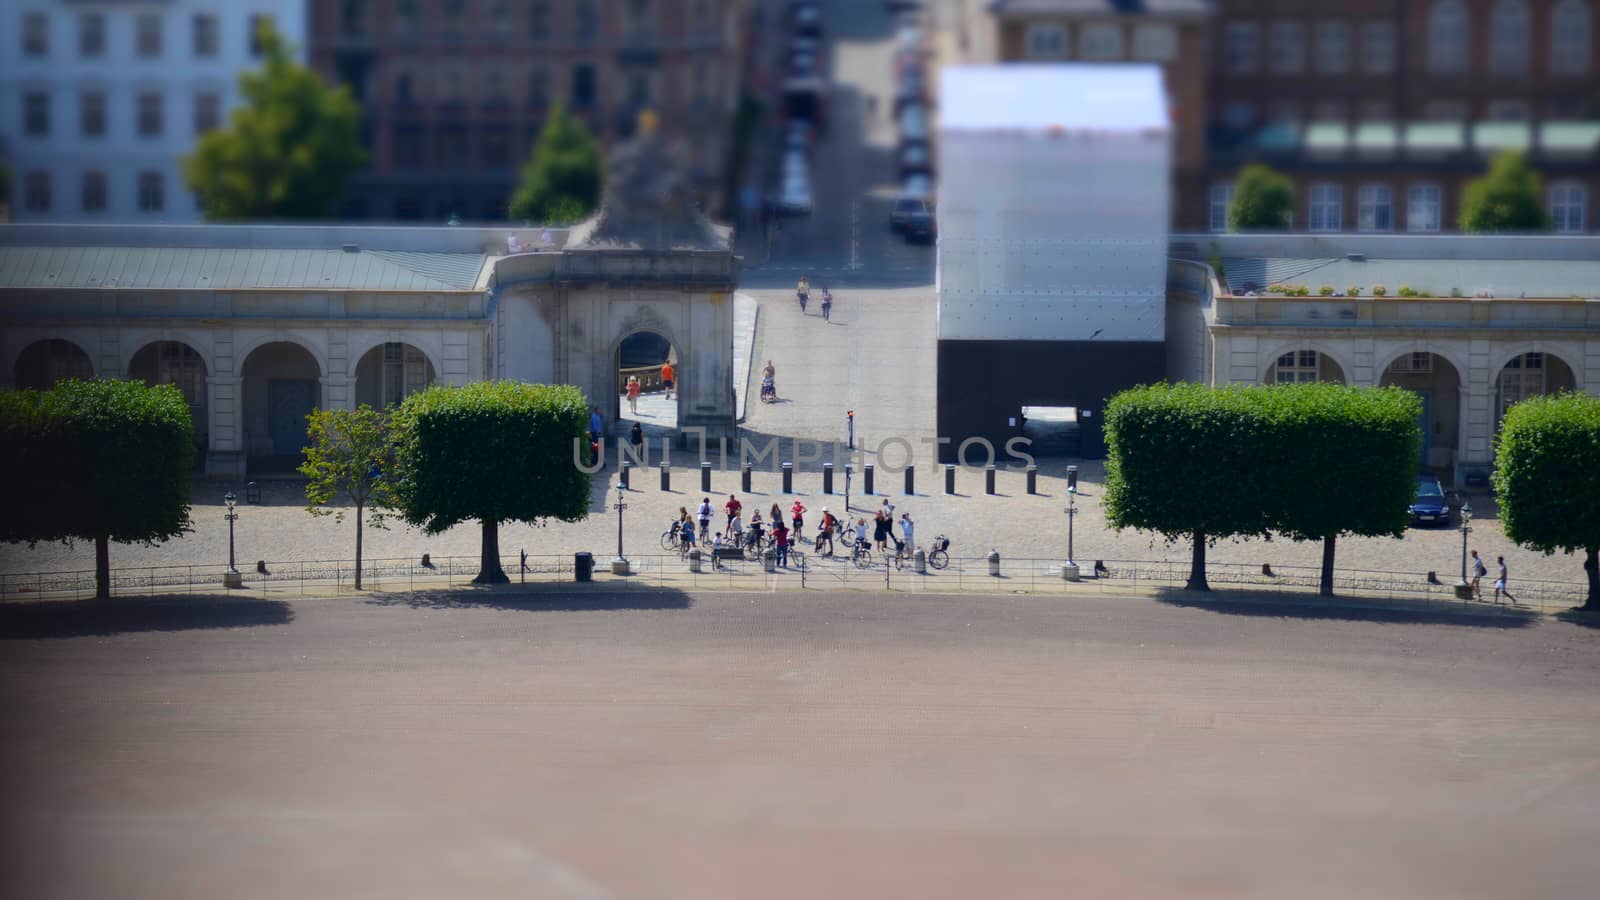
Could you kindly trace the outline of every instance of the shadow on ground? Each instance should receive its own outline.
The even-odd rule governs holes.
[[[1556,618],[1560,621],[1593,629],[1600,629],[1600,610],[1587,610],[1582,607],[1575,607],[1567,611],[1556,614]]]
[[[1203,609],[1217,614],[1291,619],[1361,621],[1395,624],[1441,624],[1503,629],[1527,627],[1535,623],[1540,616],[1529,611],[1503,609],[1494,611],[1455,609],[1427,609],[1403,606],[1386,607],[1373,605],[1361,606],[1361,598],[1335,598],[1327,600],[1299,595],[1284,595],[1252,592],[1249,596],[1216,592],[1210,594],[1188,591],[1181,588],[1159,588],[1155,600],[1173,606]]]
[[[0,605],[0,639],[17,640],[106,636],[128,633],[178,631],[286,625],[294,619],[289,603],[275,600],[251,599],[220,596],[147,597],[123,599],[32,602]]]
[[[431,610],[450,609],[487,609],[531,612],[645,610],[687,610],[693,605],[689,594],[676,589],[644,587],[615,587],[608,584],[580,588],[570,585],[535,585],[508,587],[456,589],[444,591],[395,592],[368,596],[361,601],[369,605]]]

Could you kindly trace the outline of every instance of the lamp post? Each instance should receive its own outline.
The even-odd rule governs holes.
[[[228,567],[224,575],[224,583],[227,588],[242,588],[242,574],[236,569],[235,554],[235,523],[238,518],[236,507],[237,498],[233,492],[228,491],[223,498],[227,511],[225,515],[229,528],[229,554]]]
[[[1470,599],[1471,593],[1470,585],[1468,581],[1467,556],[1468,552],[1468,536],[1471,531],[1470,524],[1472,513],[1470,501],[1466,501],[1460,510],[1461,522],[1460,530],[1462,537],[1461,564],[1461,573],[1460,580],[1456,586],[1456,594],[1459,599]]]
[[[1079,566],[1075,563],[1074,546],[1074,522],[1076,513],[1075,500],[1077,489],[1074,477],[1067,489],[1069,496],[1069,504],[1065,511],[1068,515],[1069,527],[1069,540],[1067,560],[1062,567],[1062,575],[1065,581],[1078,581],[1080,577]]]
[[[854,410],[847,410],[848,447],[851,451],[855,449],[854,442]]]
[[[619,482],[616,486],[617,492],[617,498],[614,507],[617,511],[618,519],[617,555],[611,564],[612,575],[626,575],[630,573],[630,564],[624,555],[623,544],[623,512],[627,507],[625,500],[625,486]]]

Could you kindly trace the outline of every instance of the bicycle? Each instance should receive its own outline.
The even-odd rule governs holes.
[[[942,570],[948,566],[950,559],[947,551],[950,544],[949,540],[945,535],[941,534],[936,536],[931,544],[927,559],[928,566]]]
[[[750,537],[741,532],[740,540],[735,545],[742,550],[745,558],[750,561],[759,561],[765,547],[771,543],[770,537],[764,536]]]
[[[675,522],[668,531],[663,532],[660,538],[660,545],[663,550],[671,550],[680,548],[680,523]]]
[[[896,570],[903,570],[907,562],[912,556],[909,546],[901,542],[897,542],[896,549],[892,551],[886,550],[882,553],[886,566],[892,564]]]
[[[870,568],[874,563],[871,545],[867,542],[852,539],[854,543],[850,553],[850,561],[862,569]]]
[[[803,572],[807,570],[808,563],[806,554],[791,545],[788,551],[788,559],[789,567],[797,571]]]

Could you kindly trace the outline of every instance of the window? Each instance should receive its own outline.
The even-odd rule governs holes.
[[[486,127],[483,131],[481,142],[483,164],[492,168],[503,168],[511,165],[511,132],[508,126],[495,125]]]
[[[96,91],[80,94],[80,135],[86,137],[100,137],[106,134],[106,106],[107,102],[105,93]]]
[[[511,22],[510,0],[490,0],[487,10],[487,18],[491,29],[497,32],[506,32],[510,30]]]
[[[49,23],[48,14],[41,12],[29,12],[24,14],[22,21],[22,50],[24,55],[31,58],[39,58],[47,56],[49,52]]]
[[[549,36],[549,4],[541,0],[530,5],[529,10],[529,35],[536,40],[546,40]]]
[[[1393,101],[1388,99],[1361,100],[1359,108],[1359,119],[1364,122],[1392,122],[1396,119]]]
[[[572,78],[572,104],[575,108],[584,109],[590,108],[594,104],[597,92],[595,70],[593,65],[584,63],[573,66]]]
[[[628,73],[626,102],[635,109],[640,109],[649,107],[652,101],[652,80],[649,72],[636,70]]]
[[[425,389],[429,382],[430,363],[419,349],[409,344],[391,342],[383,344],[381,395],[378,399],[380,409],[399,402],[408,395]]]
[[[1592,23],[1590,7],[1587,0],[1560,0],[1551,11],[1550,53],[1549,66],[1551,74],[1577,76],[1588,74],[1590,66]]]
[[[164,208],[164,174],[158,171],[143,171],[138,174],[138,204],[140,212],[161,212]]]
[[[1230,182],[1221,182],[1211,185],[1209,195],[1209,230],[1213,232],[1221,232],[1229,230],[1229,213],[1234,193],[1234,184]]]
[[[1227,24],[1224,33],[1223,49],[1224,69],[1228,74],[1243,75],[1257,72],[1259,65],[1259,36],[1257,24],[1250,22],[1232,22]]]
[[[1390,374],[1402,375],[1407,374],[1425,374],[1433,371],[1433,353],[1425,351],[1414,351],[1400,356],[1387,367],[1386,372]]]
[[[396,14],[396,28],[402,32],[413,32],[417,29],[418,19],[418,0],[396,0],[395,10]]]
[[[1065,56],[1066,46],[1066,32],[1063,26],[1052,24],[1036,24],[1028,25],[1025,38],[1027,57],[1031,59],[1057,59]]]
[[[366,26],[365,20],[366,12],[365,0],[342,0],[340,8],[340,28],[343,35],[350,36],[357,36],[364,33]]]
[[[1440,230],[1442,218],[1442,188],[1435,184],[1415,184],[1408,188],[1407,225],[1408,232],[1433,233]]]
[[[549,101],[549,73],[546,67],[537,64],[530,75],[529,84],[529,105],[537,108],[546,106]]]
[[[219,39],[218,20],[214,14],[201,13],[193,15],[192,24],[192,36],[193,54],[197,57],[208,58],[215,57],[218,52]]]
[[[1321,354],[1314,350],[1300,350],[1281,355],[1276,362],[1275,382],[1281,384],[1308,383],[1320,381],[1319,363]]]
[[[489,70],[485,75],[485,86],[484,91],[486,103],[490,105],[506,105],[509,99],[507,92],[505,76],[501,69],[495,68]]]
[[[1467,10],[1462,0],[1435,0],[1429,14],[1428,27],[1427,66],[1429,72],[1436,74],[1460,74],[1466,72],[1467,54],[1470,29]]]
[[[79,16],[78,23],[79,49],[81,57],[100,57],[104,55],[105,45],[105,16],[100,13],[84,13]]]
[[[1135,59],[1165,62],[1174,60],[1177,56],[1178,46],[1178,34],[1175,26],[1168,24],[1140,24],[1135,27],[1133,45],[1133,55]]]
[[[26,174],[24,181],[24,206],[29,212],[48,213],[52,205],[51,188],[51,177],[49,173],[44,171],[34,171]]]
[[[1301,102],[1293,100],[1280,100],[1273,102],[1269,114],[1269,120],[1275,123],[1298,124],[1305,118],[1304,106]]]
[[[1358,230],[1364,232],[1387,232],[1393,230],[1393,201],[1392,188],[1386,184],[1365,184],[1360,187],[1358,194]]]
[[[1526,100],[1513,98],[1507,99],[1490,100],[1486,107],[1486,118],[1495,121],[1527,121],[1530,117],[1530,106]]]
[[[1298,22],[1277,22],[1271,26],[1269,42],[1269,70],[1276,74],[1292,74],[1302,72],[1304,68],[1305,56],[1305,26]]]
[[[1342,229],[1342,186],[1329,183],[1321,183],[1312,186],[1309,193],[1308,225],[1310,230],[1316,232],[1336,232]]]
[[[107,177],[104,172],[91,171],[83,173],[81,188],[81,210],[86,213],[103,212],[107,209]]]
[[[593,0],[576,0],[574,15],[574,28],[575,36],[581,40],[592,40],[597,34],[597,19],[595,7]]]
[[[40,91],[30,91],[24,95],[24,133],[30,136],[44,137],[49,135],[51,125],[50,94]]]
[[[393,138],[392,155],[397,167],[405,169],[421,168],[424,161],[424,139],[422,127],[414,125],[401,125],[394,128]]]
[[[163,20],[159,14],[140,14],[136,21],[136,54],[141,58],[159,58],[163,50]]]
[[[450,126],[440,129],[440,158],[444,166],[457,169],[466,167],[469,163],[469,140],[466,128],[461,126]]]
[[[707,99],[709,78],[707,64],[702,60],[696,60],[691,71],[691,100],[696,103],[702,103]]]
[[[1364,23],[1361,27],[1361,68],[1364,73],[1377,75],[1390,74],[1394,71],[1396,60],[1396,31],[1394,23],[1382,21]]]
[[[1574,182],[1558,182],[1549,188],[1549,211],[1556,231],[1564,233],[1582,233],[1585,228],[1587,200],[1587,190],[1583,184]]]
[[[1319,22],[1315,31],[1317,71],[1324,74],[1343,74],[1349,72],[1351,55],[1350,25],[1344,22]]]
[[[1123,31],[1120,25],[1107,23],[1085,25],[1080,31],[1078,52],[1081,59],[1095,61],[1120,60],[1124,58]]]
[[[1315,105],[1313,112],[1313,121],[1324,122],[1346,122],[1349,118],[1349,107],[1347,102],[1343,100],[1334,99],[1318,101]]]
[[[465,0],[442,0],[441,6],[445,17],[452,20],[456,23],[464,16],[465,10]]]
[[[137,98],[137,133],[142,137],[159,137],[164,130],[162,95],[157,92],[141,92]]]
[[[1465,100],[1430,100],[1424,106],[1424,112],[1423,116],[1426,121],[1445,122],[1458,122],[1467,118],[1468,106]]]
[[[260,57],[265,51],[265,46],[263,40],[263,31],[272,25],[272,16],[265,14],[253,14],[249,17],[248,30],[248,41],[249,51],[252,57]]]
[[[1514,76],[1526,74],[1528,68],[1529,54],[1530,20],[1528,8],[1524,0],[1498,0],[1491,12],[1489,33],[1490,37],[1490,69],[1495,75]]]
[[[1523,353],[1509,361],[1499,375],[1498,408],[1499,418],[1503,418],[1507,410],[1518,402],[1531,397],[1543,395],[1546,387],[1545,368],[1543,364],[1543,354],[1538,352]]]
[[[1223,123],[1230,128],[1242,130],[1250,127],[1255,123],[1256,109],[1252,102],[1235,100],[1224,103],[1222,109],[1222,115]]]
[[[203,92],[194,95],[194,129],[197,136],[202,135],[219,127],[221,123],[221,100],[220,95],[214,92]]]
[[[626,9],[627,15],[627,27],[630,34],[637,35],[648,33],[651,27],[650,16],[649,0],[628,0]]]

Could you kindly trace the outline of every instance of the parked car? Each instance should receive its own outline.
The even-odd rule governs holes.
[[[921,208],[910,213],[907,217],[902,232],[909,243],[931,243],[935,237],[935,218],[932,210],[925,202]]]
[[[813,207],[812,192],[809,178],[802,172],[784,178],[779,195],[778,206],[781,213],[786,215],[801,216],[812,214]]]
[[[890,230],[897,233],[903,233],[907,222],[912,215],[928,210],[928,202],[922,197],[901,195],[892,205],[889,218]]]
[[[921,6],[921,0],[884,0],[883,5],[886,11],[892,14],[917,11]]]
[[[811,128],[808,122],[797,120],[793,120],[786,123],[784,135],[784,149],[786,153],[797,152],[803,153],[808,152],[811,146]]]
[[[898,122],[901,144],[919,143],[926,143],[929,138],[928,122],[926,108],[920,104],[907,105],[900,113]]]
[[[897,115],[909,106],[922,104],[926,97],[926,83],[924,71],[920,66],[903,70],[898,78],[894,99],[894,110]]]
[[[899,169],[901,177],[913,175],[925,175],[931,173],[932,169],[931,155],[928,146],[925,142],[907,142],[902,145],[899,155]]]
[[[822,33],[822,19],[820,7],[816,2],[798,2],[791,7],[790,23],[795,34],[810,37],[820,37]]]
[[[1413,524],[1439,524],[1448,525],[1451,517],[1451,507],[1448,496],[1436,478],[1424,475],[1418,476],[1414,498],[1409,508]]]

